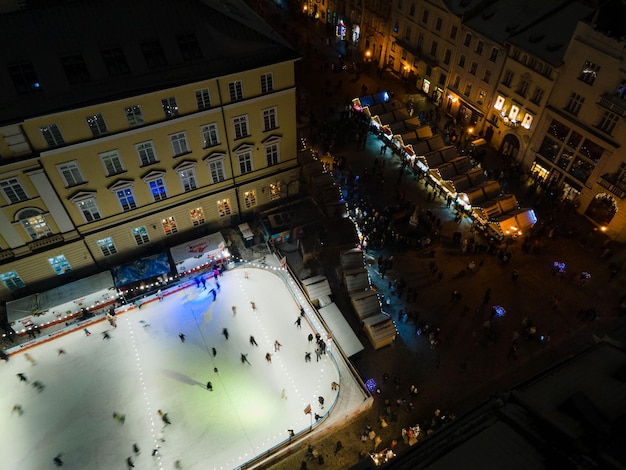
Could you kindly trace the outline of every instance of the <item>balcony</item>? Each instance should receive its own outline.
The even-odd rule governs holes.
[[[618,97],[611,94],[605,93],[600,97],[600,101],[597,103],[601,106],[615,114],[621,117],[626,117],[626,101]]]
[[[60,244],[64,242],[63,235],[57,234],[35,240],[27,244],[29,249],[34,252],[34,251],[38,251],[42,249],[45,249],[53,245]]]
[[[626,199],[626,185],[623,184],[616,181],[616,174],[606,174],[601,176],[598,182],[599,185],[607,190],[617,197],[621,199]]]

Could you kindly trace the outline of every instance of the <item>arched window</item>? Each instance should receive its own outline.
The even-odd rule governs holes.
[[[33,208],[26,208],[17,213],[16,218],[22,225],[32,240],[36,240],[42,238],[52,235],[52,231],[49,226],[45,218],[43,211]]]

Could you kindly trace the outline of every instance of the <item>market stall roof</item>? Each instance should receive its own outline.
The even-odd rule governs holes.
[[[332,303],[318,310],[334,339],[339,345],[347,357],[350,357],[364,349],[362,344],[352,329],[335,303]]]
[[[180,274],[193,270],[215,259],[220,259],[227,255],[225,251],[225,241],[221,232],[217,232],[192,241],[172,247],[170,251],[178,272]]]
[[[363,251],[359,248],[353,248],[353,249],[345,251],[340,255],[340,263],[343,269],[352,269],[364,267],[365,263]]]
[[[350,295],[352,305],[358,317],[361,321],[370,316],[380,313],[381,307],[377,292],[372,290],[357,292]]]
[[[79,310],[79,302],[87,306],[94,304],[96,300],[100,301],[102,296],[108,294],[111,298],[115,298],[114,289],[113,278],[109,270],[101,273],[80,279],[41,293],[33,294],[23,298],[7,302],[6,307],[8,322],[14,322],[31,315],[36,311],[40,314],[55,309],[65,312],[69,310]],[[70,308],[63,305],[69,303]]]
[[[167,252],[160,253],[143,257],[122,265],[116,266],[112,268],[115,286],[119,287],[139,282],[146,279],[155,278],[171,272],[171,268]]]
[[[319,275],[302,280],[303,287],[309,300],[314,301],[319,299],[323,297],[332,295],[332,291],[328,281],[326,277]]]
[[[343,281],[347,292],[359,292],[369,288],[370,286],[370,280],[368,272],[365,267],[360,268],[345,270],[343,274]]]
[[[426,125],[419,127],[416,129],[417,135],[419,139],[428,139],[432,137],[433,135],[432,129],[429,125]]]
[[[503,215],[493,220],[489,224],[494,231],[502,236],[506,236],[521,232],[524,232],[533,226],[537,221],[536,215],[532,209],[519,209],[517,210]]]

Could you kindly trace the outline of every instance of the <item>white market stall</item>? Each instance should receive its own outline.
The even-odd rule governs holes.
[[[350,296],[352,305],[358,318],[361,322],[368,317],[380,313],[381,309],[381,304],[377,292],[373,290],[367,290],[365,291],[352,293]]]
[[[336,343],[338,343],[346,356],[350,357],[364,349],[361,343],[335,303],[332,303],[322,308],[318,309],[318,311],[328,327],[329,331]]]
[[[215,264],[219,266],[228,260],[230,254],[226,246],[224,237],[219,231],[192,241],[169,248],[179,276],[183,276],[192,272],[208,268]]]
[[[393,343],[397,334],[397,330],[393,321],[388,314],[382,312],[363,319],[363,328],[374,349],[379,349]]]

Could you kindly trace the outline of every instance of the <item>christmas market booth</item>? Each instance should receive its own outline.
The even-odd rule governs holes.
[[[229,260],[230,254],[226,246],[225,240],[220,231],[170,248],[170,253],[176,267],[177,272],[180,277],[204,270],[209,269],[221,269]]]

